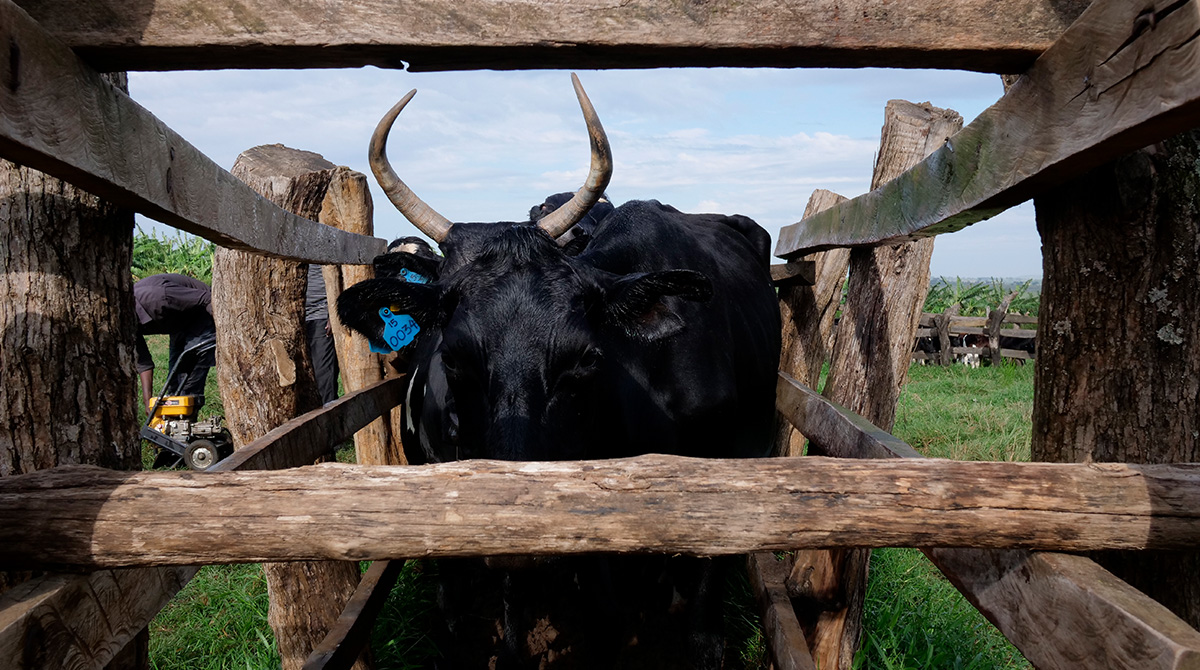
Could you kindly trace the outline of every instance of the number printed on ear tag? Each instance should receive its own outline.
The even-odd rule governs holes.
[[[430,283],[428,279],[422,275],[403,267],[400,272],[401,278],[410,283],[418,283],[423,284]]]
[[[370,350],[375,353],[390,353],[410,344],[420,331],[419,324],[408,314],[393,314],[389,308],[383,306],[378,312],[384,323],[383,337],[390,349],[381,349],[371,343]]]

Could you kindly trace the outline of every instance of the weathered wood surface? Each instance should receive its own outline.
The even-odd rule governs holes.
[[[297,262],[218,246],[213,261],[213,304],[218,336],[218,366],[222,400],[236,445],[245,445],[300,414],[321,406],[303,325],[308,266]],[[281,670],[300,670],[312,649],[321,642],[354,592],[361,576],[357,563],[346,561],[267,562],[262,566],[270,602],[268,618],[281,657]],[[336,166],[317,154],[276,144],[254,147],[239,154],[231,173],[276,205],[308,219],[317,219]],[[355,670],[370,670],[369,659],[360,659]],[[329,441],[315,445],[329,449]]]
[[[767,640],[774,670],[816,670],[816,666],[808,649],[804,632],[797,619],[783,581],[789,570],[787,564],[776,560],[775,555],[768,553],[756,553],[747,557],[747,572],[762,614],[762,626]]]
[[[0,51],[0,70],[6,83],[0,87],[0,156],[58,177],[121,206],[228,247],[259,250],[268,255],[320,262],[367,263],[385,248],[382,240],[345,233],[291,214],[261,198],[126,95],[108,83],[10,0],[0,0],[0,41],[8,46]],[[75,16],[97,15],[77,5]]]
[[[1200,459],[1200,303],[1200,217],[1197,207],[1197,190],[1200,186],[1200,131],[1191,130],[1125,156],[1035,200],[1044,253],[1044,282],[1041,309],[1043,338],[1039,344],[1033,422],[1032,459],[1052,461],[1190,462]],[[1100,563],[1195,626],[1200,626],[1200,552],[1181,552],[1093,556]]]
[[[1086,0],[960,0],[950,4],[926,0],[882,4],[868,0],[717,1],[702,4],[644,0],[616,3],[588,0],[567,3],[475,0],[425,3],[391,3],[384,0],[333,0],[316,5],[275,0],[248,0],[234,4],[208,0],[18,0],[35,17],[99,68],[138,70],[291,67],[402,67],[406,62],[411,70],[733,66],[935,67],[996,72],[1023,72],[1087,6]]]
[[[777,385],[776,398],[777,409],[797,427],[822,442],[826,454],[832,457],[881,459],[890,458],[924,458],[918,452],[905,442],[874,425],[859,415],[850,411],[808,387],[785,373],[780,373]]]
[[[344,167],[336,167],[333,172],[319,215],[319,222],[350,232],[366,235],[373,235],[373,204],[365,175]],[[389,363],[397,354],[381,355],[370,351],[370,345],[364,336],[342,325],[334,307],[329,312],[329,324],[334,336],[342,384],[347,392],[373,385],[395,371]],[[402,408],[397,409],[381,417],[354,435],[357,462],[361,464],[396,465],[407,464],[401,442]],[[345,288],[374,277],[372,265],[328,265],[323,268],[328,304],[334,306]]]
[[[814,261],[802,260],[796,260],[781,264],[770,265],[771,279],[773,284],[778,288],[787,286],[812,285],[816,282],[816,266]]]
[[[1166,138],[1200,123],[1200,41],[1193,38],[1200,29],[1200,1],[1155,0],[1135,4],[1122,0],[1096,0],[999,101],[918,166],[875,190],[780,231],[775,255],[788,259],[834,246],[876,246],[953,231],[992,216],[1043,191],[1132,150]]]
[[[831,351],[834,320],[840,301],[849,259],[849,249],[835,249],[815,254],[805,261],[813,264],[813,281],[808,285],[781,286],[778,293],[782,326],[779,369],[801,379],[810,386],[817,386],[821,370]],[[776,455],[799,455],[803,453],[805,437],[780,415],[776,421]],[[819,188],[810,197],[805,213],[809,215],[846,199],[841,195]]]
[[[1156,668],[1179,670],[1198,667],[1200,648],[1200,634],[1156,602],[1127,585],[1086,558],[1023,550],[990,550],[937,548],[924,550],[926,555],[1036,667],[1069,670],[1076,668]],[[878,429],[844,409],[830,406],[825,402],[804,411],[790,411],[798,427],[829,442],[845,444],[840,454],[847,458],[920,457],[910,446],[889,435],[890,443],[879,437]],[[780,406],[781,411],[799,404],[794,398],[807,398],[810,403],[824,400],[819,394],[781,375],[780,398],[793,398],[790,406]],[[788,578],[788,590],[804,590],[795,570]],[[858,430],[866,433],[855,439],[851,435]],[[830,416],[831,411],[842,415],[839,419]]]
[[[826,546],[876,547],[881,546],[1090,549],[1186,548],[1200,544],[1200,465],[985,463],[917,459],[860,460],[818,457],[730,460],[649,455],[609,461],[515,463],[492,461],[467,461],[417,467],[326,464],[282,471],[203,473],[129,473],[74,466],[0,479],[0,514],[11,521],[0,528],[0,565],[17,568],[35,564],[84,568],[330,559],[371,560],[389,558],[639,551],[707,555]],[[177,511],[171,518],[152,513],[163,508]]]
[[[928,290],[932,238],[885,247],[852,249],[849,254],[847,289],[823,393],[885,429],[890,429],[900,393],[910,365],[913,337]],[[909,169],[962,127],[962,117],[955,111],[893,99],[886,104],[879,151],[871,180],[873,188]],[[820,612],[812,631],[814,661],[822,667],[850,670],[861,636],[861,622],[870,553],[864,550],[836,549],[853,555],[832,558],[828,564],[842,567],[841,590],[844,595],[842,606]],[[810,453],[822,454],[822,443],[810,437]]]
[[[304,663],[303,670],[345,670],[351,667],[367,644],[375,620],[382,609],[404,565],[404,561],[375,561],[362,578],[357,589],[328,635],[313,651]]]
[[[274,470],[310,464],[332,453],[336,446],[402,402],[408,377],[396,377],[379,381],[364,389],[348,393],[329,404],[288,421],[241,448],[212,468],[211,472],[258,470]]]
[[[192,578],[199,568],[177,567],[124,570],[105,570],[86,575],[52,574],[26,582],[0,596],[0,665],[9,670],[99,670],[146,627],[172,596]]]

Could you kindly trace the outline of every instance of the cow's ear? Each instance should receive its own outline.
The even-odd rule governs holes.
[[[606,321],[619,327],[629,335],[645,341],[655,341],[669,337],[682,330],[684,323],[664,298],[671,296],[694,301],[707,301],[712,295],[711,281],[704,274],[689,270],[670,270],[651,273],[636,273],[621,277],[608,289],[605,310]]]
[[[338,299],[337,310],[339,318],[344,325],[366,336],[371,343],[381,348],[386,348],[384,337],[384,323],[380,313],[381,308],[386,307],[394,313],[411,315],[421,327],[430,326],[437,317],[441,290],[436,284],[422,284],[409,282],[398,278],[386,277],[367,280],[347,288]]]
[[[437,280],[440,274],[441,258],[431,254],[430,257],[403,251],[386,253],[375,257],[372,262],[377,278],[398,277],[414,280],[418,283],[424,283]],[[416,273],[417,277],[412,279],[412,273]]]

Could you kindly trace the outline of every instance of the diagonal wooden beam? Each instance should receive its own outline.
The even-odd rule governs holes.
[[[929,558],[966,597],[1038,668],[1103,668],[1183,670],[1200,666],[1200,633],[1162,606],[1084,557],[1020,549],[998,550],[940,548],[923,550]],[[845,458],[921,458],[913,448],[791,378],[781,373],[777,401],[780,411],[791,418],[797,428]],[[789,577],[789,588],[802,576]]]
[[[720,0],[698,3],[667,0],[575,0],[571,2],[508,0],[432,0],[425,2],[392,2],[388,0],[326,0],[318,4],[284,0],[18,0],[40,22],[97,67],[115,70],[145,70],[294,67],[409,67],[413,70],[661,67],[672,66],[743,66],[926,67],[1022,73],[1087,5],[1088,0],[900,0],[882,3],[877,0]]]
[[[327,264],[367,264],[386,249],[384,240],[345,232],[291,214],[264,199],[200,152],[141,106],[108,83],[10,0],[0,2],[0,76],[0,157],[38,169],[154,219],[226,246],[290,259]]]
[[[1138,4],[1123,0],[1096,0],[999,101],[917,166],[877,189],[782,229],[775,254],[786,259],[833,247],[878,246],[957,230],[992,216],[1070,178],[1131,151],[1200,124],[1200,0],[1153,0]]]
[[[181,567],[104,570],[87,574],[51,574],[25,582],[0,596],[0,667],[24,670],[100,669],[137,634],[198,571],[198,567]],[[313,450],[329,450],[330,446],[346,439],[373,418],[363,407],[393,406],[402,396],[405,378],[392,378],[344,397],[322,409],[281,426],[222,462],[213,469],[283,467],[295,467],[313,462]],[[325,448],[312,443],[323,439]],[[170,519],[160,511],[154,516]]]

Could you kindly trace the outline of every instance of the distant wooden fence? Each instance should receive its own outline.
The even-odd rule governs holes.
[[[1003,313],[998,310],[992,310],[987,317],[970,317],[951,314],[922,313],[916,333],[917,343],[912,355],[913,361],[929,361],[943,366],[955,362],[955,356],[978,355],[980,360],[990,360],[992,364],[999,364],[1003,358],[1014,359],[1022,363],[1035,358],[1035,352],[1025,348],[1006,348],[1003,338],[1017,338],[1032,345],[1037,340],[1037,317],[1015,314]],[[972,335],[987,337],[987,343],[982,346],[953,346],[956,337],[964,337]],[[935,345],[928,350],[919,350],[922,338]],[[1021,328],[1031,325],[1035,328]]]

